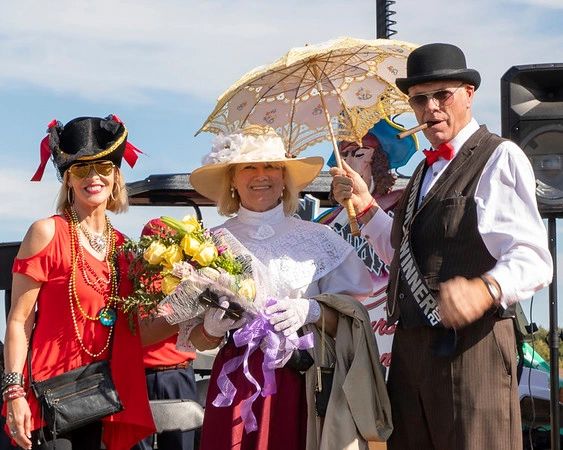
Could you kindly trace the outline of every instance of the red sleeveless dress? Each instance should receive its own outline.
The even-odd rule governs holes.
[[[68,222],[62,216],[53,216],[55,223],[55,234],[51,242],[33,257],[14,260],[13,272],[23,274],[42,283],[38,296],[35,326],[31,347],[33,379],[40,381],[85,365],[95,360],[109,359],[110,355],[108,349],[95,359],[82,350],[75,331],[69,300],[69,279],[71,271],[70,231]],[[129,450],[135,443],[154,432],[154,426],[147,396],[142,356],[142,350],[139,332],[133,334],[129,328],[128,317],[119,312],[114,328],[110,365],[114,383],[124,407],[123,411],[103,419],[103,442],[108,450]],[[99,321],[86,320],[75,305],[76,322],[84,345],[91,353],[98,353],[106,344],[109,328],[101,325]],[[85,282],[79,269],[76,276],[76,289],[82,309],[90,316],[95,316],[105,303],[103,296]],[[39,403],[30,389],[27,396],[32,416],[32,431],[43,426]],[[123,296],[130,292],[130,283],[127,277],[127,267],[124,257],[118,259],[119,285],[119,295]],[[98,276],[108,279],[108,265],[83,249],[85,259]],[[124,236],[116,231],[116,246],[123,245]],[[29,386],[27,363],[23,370],[27,386]]]

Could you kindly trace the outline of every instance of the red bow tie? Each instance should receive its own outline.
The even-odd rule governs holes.
[[[451,160],[454,156],[455,152],[453,146],[448,143],[443,143],[435,150],[422,150],[426,158],[426,165],[430,166],[436,162],[440,157],[447,160]]]

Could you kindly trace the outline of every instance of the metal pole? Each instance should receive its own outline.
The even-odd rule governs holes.
[[[389,39],[392,36],[397,33],[395,29],[391,29],[391,26],[395,25],[397,22],[390,17],[396,13],[392,10],[390,8],[391,5],[395,4],[395,0],[376,0],[376,37],[379,38]]]
[[[549,288],[549,320],[550,324],[549,335],[550,359],[550,414],[551,436],[551,450],[560,450],[560,421],[559,398],[559,337],[557,311],[557,260],[556,237],[556,219],[553,215],[548,218],[548,233],[549,249],[552,255],[554,272],[552,282]]]

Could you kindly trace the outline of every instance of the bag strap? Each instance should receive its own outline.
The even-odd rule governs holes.
[[[35,325],[32,329],[29,340],[27,355],[27,361],[29,381],[29,386],[32,387],[34,382],[32,374],[32,340],[34,335],[35,329]],[[110,338],[109,351],[107,360],[110,361],[113,349],[115,330],[110,331],[112,334]],[[37,319],[38,312],[36,314],[36,323]],[[115,324],[111,326],[115,327]]]
[[[316,390],[321,393],[322,389],[322,368],[325,364],[325,354],[326,348],[324,332],[325,334],[325,323],[324,312],[321,305],[321,365],[316,365],[317,383]]]
[[[321,331],[322,335],[321,342],[321,362],[322,366],[326,366],[326,352],[325,331],[325,317],[324,312],[321,305]]]
[[[429,288],[413,254],[410,238],[410,230],[415,213],[415,207],[418,197],[421,182],[424,171],[422,166],[414,178],[408,198],[403,225],[403,234],[399,251],[399,267],[398,276],[402,276],[404,280],[404,285],[410,292],[410,296],[414,301],[428,325],[432,327],[442,327],[438,301],[434,296]]]
[[[27,355],[28,376],[29,378],[29,387],[32,387],[34,382],[32,374],[32,341],[35,329],[35,326],[33,326],[30,336],[29,341]],[[37,321],[37,317],[38,313],[36,313],[36,319]]]

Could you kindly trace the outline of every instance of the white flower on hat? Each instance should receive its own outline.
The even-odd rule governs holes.
[[[244,162],[277,161],[281,161],[286,160],[285,149],[282,139],[272,130],[264,134],[246,134],[243,132],[239,132],[226,135],[220,134],[214,139],[210,153],[205,156],[202,161],[203,165],[212,164],[219,164],[223,163],[232,164]]]
[[[240,153],[240,148],[242,147],[243,137],[241,134],[232,134],[228,135],[220,134],[214,138],[211,151],[202,160],[202,164],[210,164],[227,163],[229,162]]]

